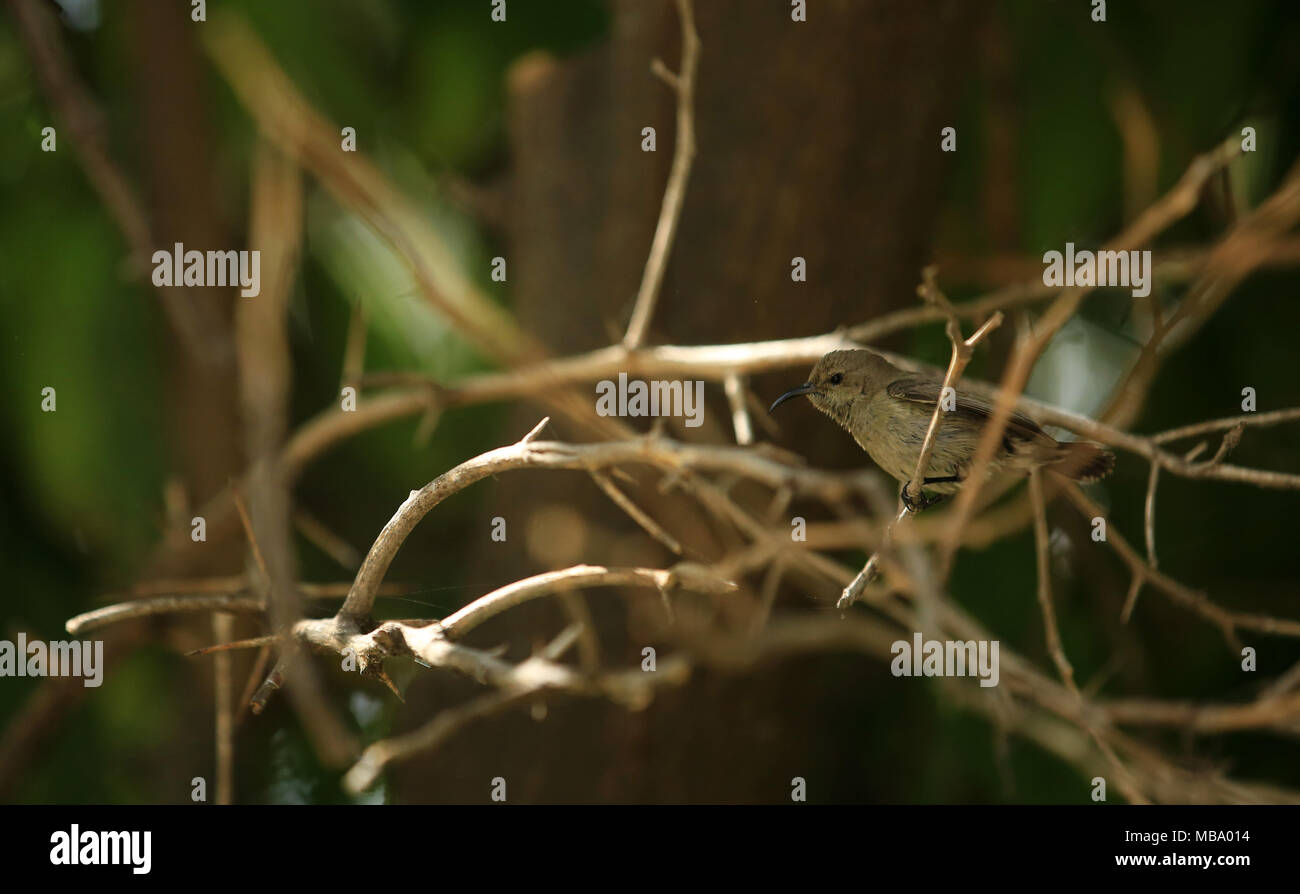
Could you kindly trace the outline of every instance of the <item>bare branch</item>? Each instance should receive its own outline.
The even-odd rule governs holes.
[[[109,141],[103,113],[79,75],[60,34],[60,28],[52,10],[38,0],[8,0],[20,37],[25,45],[39,83],[60,123],[73,137],[72,145],[89,181],[128,245],[132,276],[143,279],[154,250],[151,226],[143,204],[127,177],[109,154]],[[213,323],[211,307],[192,300],[178,289],[158,288],[157,293],[164,311],[191,356],[213,363],[217,355],[207,336]]]
[[[590,475],[603,492],[645,531],[675,554],[680,555],[684,552],[679,541],[670,534],[617,487],[607,474],[598,470],[591,470]]]
[[[1156,726],[1177,726],[1194,735],[1219,734],[1251,729],[1268,729],[1300,737],[1300,692],[1234,705],[1220,705],[1190,702],[1164,702],[1146,699],[1117,700],[1101,703],[1098,707],[1113,724]]]
[[[118,622],[158,614],[196,612],[263,613],[267,606],[259,599],[245,595],[223,594],[197,594],[168,596],[134,601],[106,606],[74,616],[65,623],[67,633],[77,635]]]
[[[923,282],[918,291],[926,301],[939,307],[947,314],[947,334],[951,344],[951,355],[949,365],[945,374],[939,398],[936,403],[917,462],[915,471],[907,487],[909,498],[914,501],[922,500],[922,487],[944,412],[943,395],[953,388],[969,362],[975,346],[1002,323],[1003,316],[1001,312],[997,312],[981,325],[970,338],[963,340],[959,322],[949,302],[939,290],[935,281],[935,267],[929,266],[923,272]]]
[[[879,477],[868,471],[843,476],[786,466],[741,448],[686,445],[661,438],[645,438],[632,441],[577,445],[555,442],[522,442],[490,451],[459,465],[417,491],[413,491],[378,536],[363,563],[341,612],[359,618],[370,611],[377,590],[394,556],[416,524],[447,496],[487,477],[517,468],[561,468],[589,470],[630,463],[655,465],[665,469],[724,469],[777,487],[788,484],[802,492],[838,498],[861,486],[860,482]]]
[[[944,567],[949,569],[960,532],[969,521],[984,483],[985,472],[1002,438],[1014,404],[1026,385],[1031,369],[1048,343],[1076,311],[1080,303],[1094,287],[1083,286],[1067,289],[1036,323],[1033,333],[1016,349],[1004,375],[1000,394],[972,461],[966,484],[958,495],[953,512],[952,532],[954,536],[943,556]],[[1217,172],[1240,153],[1240,141],[1235,136],[1194,161],[1173,189],[1139,216],[1130,226],[1104,246],[1104,250],[1130,250],[1147,243],[1170,225],[1194,209],[1204,184]]]
[[[214,682],[216,762],[216,804],[227,805],[233,803],[234,781],[234,711],[232,685],[232,659],[228,652],[217,656],[214,662]],[[219,642],[231,639],[234,629],[233,616],[225,613],[218,613],[213,616],[213,636]]]
[[[462,637],[470,630],[503,611],[529,600],[556,592],[584,588],[614,586],[642,586],[661,589],[679,586],[704,593],[722,594],[734,591],[737,586],[732,582],[724,580],[698,566],[683,563],[672,569],[664,570],[637,568],[609,568],[601,566],[576,566],[559,571],[543,573],[510,584],[477,599],[469,605],[443,619],[439,624],[442,634],[453,639]]]
[[[974,349],[991,331],[1001,324],[1003,316],[999,310],[982,324],[970,338],[962,339],[960,324],[952,305],[938,288],[935,280],[936,268],[931,265],[923,270],[922,283],[918,288],[918,293],[927,304],[939,308],[947,317],[946,331],[951,344],[950,362],[920,451],[913,476],[905,486],[905,505],[886,529],[882,538],[881,551],[889,548],[895,524],[900,523],[909,514],[908,501],[919,504],[922,500],[922,487],[944,412],[944,397],[955,384],[968,364]],[[836,605],[843,612],[856,601],[875,575],[880,561],[879,553],[873,553],[861,571],[843,592]]]
[[[293,522],[298,531],[309,541],[343,568],[353,571],[359,566],[361,559],[359,552],[347,541],[332,531],[315,516],[303,509],[296,509],[293,514]]]
[[[1180,439],[1236,427],[1240,425],[1253,428],[1266,427],[1291,421],[1300,421],[1300,407],[1261,413],[1251,413],[1193,424],[1154,435],[1149,438],[1156,444],[1163,444]]]
[[[420,729],[397,738],[383,740],[367,747],[359,759],[343,778],[343,785],[350,792],[359,793],[372,787],[380,775],[390,763],[432,750],[474,720],[504,712],[514,706],[531,702],[541,697],[542,692],[525,690],[518,692],[495,691],[481,696],[467,704],[443,710]]]
[[[1205,594],[1184,585],[1151,567],[1122,536],[1111,522],[1107,519],[1107,542],[1126,563],[1132,573],[1181,604],[1185,605],[1219,627],[1231,648],[1239,651],[1240,643],[1236,636],[1236,629],[1242,629],[1281,636],[1300,637],[1300,621],[1257,614],[1232,612],[1210,601]],[[1104,516],[1102,510],[1076,484],[1067,483],[1065,493],[1089,519]]]
[[[700,44],[694,21],[692,0],[677,0],[676,5],[681,23],[682,43],[681,72],[665,79],[677,94],[676,146],[658,222],[633,311],[623,343],[626,349],[635,349],[644,342],[659,294],[679,220],[696,148],[694,122],[694,91]],[[664,70],[655,72],[662,77],[668,73]]]
[[[1034,525],[1038,579],[1037,596],[1043,620],[1048,650],[1063,682],[1069,690],[1079,695],[1072,667],[1063,651],[1051,594],[1051,574],[1048,530],[1046,522],[1046,509],[1042,484],[1042,473],[1036,469],[1030,473],[1029,487],[1034,510]]]
[[[1158,569],[1155,541],[1155,503],[1157,486],[1161,464],[1157,461],[1151,463],[1144,512],[1145,532],[1148,563],[1152,569]]]
[[[744,380],[737,374],[727,375],[724,383],[725,391],[732,413],[733,425],[737,444],[744,446],[754,443],[753,426],[750,418],[746,400],[747,390]]]

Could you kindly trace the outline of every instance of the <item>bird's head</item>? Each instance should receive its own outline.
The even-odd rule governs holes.
[[[865,350],[837,350],[825,354],[814,366],[805,383],[783,394],[774,401],[768,412],[773,411],[782,403],[794,397],[806,394],[815,407],[843,424],[847,424],[854,402],[867,398],[877,390],[887,384],[897,371],[888,361],[873,352]]]

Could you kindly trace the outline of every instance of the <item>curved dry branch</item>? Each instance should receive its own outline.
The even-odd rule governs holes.
[[[585,565],[541,574],[512,583],[489,593],[443,619],[439,624],[443,635],[453,639],[461,637],[485,621],[507,609],[543,595],[595,587],[632,586],[651,587],[663,591],[680,587],[700,593],[719,595],[735,591],[736,585],[699,566],[684,563],[670,569],[616,568]]]
[[[648,437],[635,440],[579,445],[557,442],[523,441],[473,457],[409,495],[377,537],[360,568],[352,589],[339,612],[358,618],[369,614],[379,585],[398,550],[419,521],[448,496],[480,480],[504,471],[522,468],[551,468],[593,470],[620,464],[650,464],[666,470],[726,470],[775,487],[788,486],[799,492],[834,501],[860,488],[862,479],[879,477],[868,471],[845,476],[785,465],[743,448],[689,445],[658,437]]]
[[[259,614],[265,612],[267,607],[262,600],[248,595],[223,594],[174,595],[133,601],[106,606],[74,616],[65,623],[66,631],[73,636],[122,621],[159,614],[197,612],[224,612],[246,614]]]

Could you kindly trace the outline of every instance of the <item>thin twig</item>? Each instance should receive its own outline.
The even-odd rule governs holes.
[[[677,91],[676,144],[674,156],[663,198],[661,210],[633,311],[623,343],[627,350],[638,348],[644,342],[660,292],[668,259],[679,222],[687,184],[696,151],[694,120],[694,102],[695,80],[700,50],[700,41],[695,28],[692,0],[677,0],[676,4],[681,26],[682,51],[680,72],[665,81]]]
[[[1050,543],[1048,533],[1041,472],[1035,469],[1030,472],[1029,482],[1030,496],[1034,509],[1034,526],[1038,582],[1037,596],[1043,620],[1048,651],[1065,686],[1078,695],[1072,667],[1063,651],[1051,593]]]
[[[910,513],[908,501],[912,504],[920,504],[922,500],[922,487],[944,412],[944,397],[955,384],[968,364],[975,348],[990,332],[1001,324],[1004,315],[998,310],[967,339],[963,339],[959,321],[952,305],[938,288],[935,278],[937,268],[929,266],[922,271],[922,282],[917,291],[925,302],[940,309],[947,317],[946,331],[951,345],[950,360],[918,458],[914,474],[906,485],[904,506],[886,529],[882,538],[881,551],[887,549],[890,545],[894,527]],[[879,553],[873,553],[861,571],[843,592],[836,605],[843,612],[856,601],[875,575],[879,564]]]
[[[267,666],[271,659],[273,652],[272,644],[268,643],[261,648],[248,675],[247,681],[238,703],[235,724],[238,727],[246,717],[250,707],[252,698],[264,676]]]
[[[123,171],[109,154],[110,141],[104,115],[80,76],[60,33],[61,29],[51,7],[37,0],[8,0],[18,33],[31,59],[33,71],[63,131],[71,137],[71,145],[89,181],[125,239],[130,253],[128,265],[134,277],[145,278],[155,246],[145,206]],[[173,328],[191,356],[213,362],[218,354],[209,335],[213,323],[212,308],[183,294],[181,289],[157,288],[156,293]]]
[[[1158,569],[1158,561],[1155,542],[1155,505],[1158,480],[1161,467],[1159,461],[1151,462],[1144,512],[1144,522],[1148,565],[1153,569]]]
[[[367,317],[364,304],[358,299],[353,306],[349,321],[344,351],[341,375],[340,388],[350,385],[356,385],[364,371],[367,333]]]
[[[745,382],[739,375],[731,374],[725,379],[724,388],[732,413],[733,426],[737,444],[744,446],[751,444],[754,438],[753,427],[746,401],[747,389]]]
[[[936,269],[932,265],[923,271],[923,283],[917,290],[927,301],[942,308],[948,316],[946,330],[951,346],[950,362],[918,457],[915,471],[907,487],[909,498],[915,502],[922,499],[922,486],[944,414],[944,396],[952,389],[970,361],[974,349],[990,332],[1001,324],[1003,316],[1000,311],[995,313],[986,321],[967,339],[962,338],[960,324],[949,302],[938,289],[935,280]]]
[[[648,534],[675,554],[680,555],[684,552],[681,543],[668,532],[618,488],[608,475],[599,470],[592,469],[590,475],[601,490]]]
[[[1261,614],[1232,612],[1210,601],[1205,594],[1178,582],[1162,572],[1152,568],[1107,519],[1106,540],[1129,567],[1130,571],[1136,576],[1218,626],[1232,649],[1239,651],[1241,645],[1235,630],[1242,629],[1281,636],[1300,637],[1300,620],[1273,617]],[[1064,488],[1065,494],[1077,505],[1087,519],[1105,516],[1100,507],[1087,496],[1077,484],[1069,483]]]
[[[1236,427],[1240,425],[1253,428],[1266,427],[1290,421],[1300,421],[1300,408],[1290,408],[1262,413],[1248,413],[1242,415],[1207,421],[1169,430],[1149,437],[1154,444],[1164,444],[1172,441]]]
[[[311,543],[342,567],[354,572],[362,560],[359,552],[349,543],[331,530],[324,523],[307,511],[300,508],[293,511],[293,522],[298,531]]]
[[[67,621],[64,626],[69,634],[77,635],[122,621],[159,614],[194,612],[263,613],[267,606],[259,599],[244,595],[222,594],[198,594],[165,596],[110,605],[77,615]]]
[[[439,624],[442,635],[453,639],[462,637],[489,618],[523,602],[562,590],[569,591],[594,587],[639,586],[657,588],[682,587],[704,593],[721,594],[735,591],[735,584],[697,566],[684,564],[672,569],[663,570],[639,568],[609,568],[601,566],[576,566],[559,571],[543,573],[509,584],[479,598],[467,606],[443,619]]]
[[[234,780],[234,752],[233,731],[234,706],[232,700],[232,658],[227,652],[217,656],[214,662],[214,681],[216,761],[216,804],[226,805],[233,804]],[[233,636],[234,620],[232,615],[225,613],[213,614],[213,635],[219,641],[229,640]]]
[[[1051,582],[1050,543],[1046,520],[1046,501],[1044,497],[1041,470],[1034,469],[1030,472],[1029,487],[1034,510],[1034,523],[1038,585],[1037,596],[1043,620],[1048,651],[1066,688],[1079,703],[1081,720],[1095,743],[1117,774],[1117,781],[1130,803],[1148,804],[1148,800],[1141,792],[1131,774],[1102,734],[1089,719],[1085,701],[1076,684],[1073,669],[1063,649],[1052,599]]]
[[[971,518],[984,482],[985,473],[1003,436],[1014,405],[1026,386],[1031,369],[1049,342],[1074,314],[1084,297],[1093,290],[1093,286],[1077,286],[1065,291],[1036,322],[1033,333],[1016,348],[1001,382],[1001,392],[972,459],[966,483],[958,494],[952,514],[952,538],[941,556],[945,571],[950,570],[960,532]],[[1225,166],[1241,152],[1240,140],[1234,136],[1194,161],[1173,189],[1139,216],[1120,234],[1106,243],[1102,250],[1129,250],[1148,243],[1158,234],[1194,209],[1204,185],[1219,169]]]

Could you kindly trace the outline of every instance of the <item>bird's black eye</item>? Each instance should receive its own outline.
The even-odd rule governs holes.
[[[830,384],[837,385],[841,383],[843,379],[843,374],[838,372],[833,374],[829,379]]]

